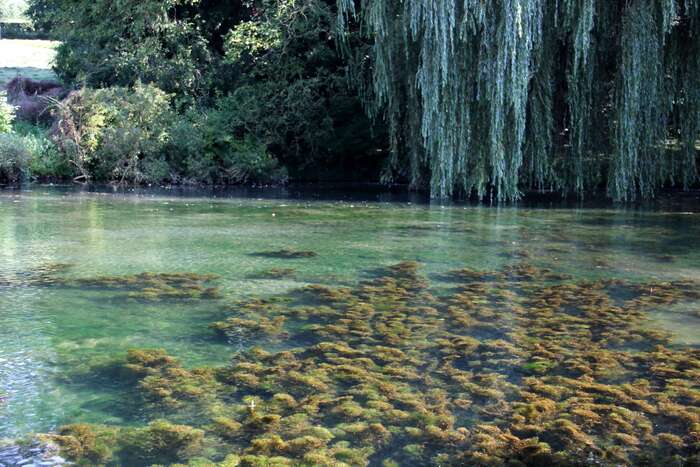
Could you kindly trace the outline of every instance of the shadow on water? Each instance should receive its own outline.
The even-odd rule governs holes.
[[[451,201],[431,199],[427,193],[417,192],[408,189],[407,185],[394,185],[390,186],[374,183],[292,183],[286,186],[197,187],[183,186],[149,187],[122,187],[106,185],[33,185],[0,187],[0,193],[20,193],[30,191],[69,195],[80,193],[137,197],[166,197],[189,198],[288,200],[302,201],[408,203],[420,205],[455,206],[485,206],[511,208],[594,209],[612,209],[630,211],[664,210],[671,212],[700,212],[700,191],[678,192],[674,191],[662,192],[655,200],[624,203],[614,203],[603,195],[594,195],[582,200],[553,193],[541,193],[533,192],[525,193],[520,201],[513,203],[499,203],[494,201],[462,200]],[[607,222],[607,214],[587,221],[594,224]]]

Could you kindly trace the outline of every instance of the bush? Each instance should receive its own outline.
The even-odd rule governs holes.
[[[163,181],[169,177],[167,162],[163,158],[163,150],[168,140],[168,129],[175,117],[171,109],[171,96],[154,86],[138,84],[132,88],[116,87],[95,90],[86,88],[73,93],[59,106],[53,132],[63,150],[78,168],[85,180],[147,183]]]
[[[45,129],[31,125],[18,123],[15,127],[15,131],[8,133],[0,133],[0,182],[16,183],[30,177],[42,179],[63,179],[72,175],[72,168],[70,163],[48,136]]]
[[[23,137],[13,133],[0,133],[0,182],[5,183],[15,183],[20,181],[26,177],[28,170],[28,163],[31,158],[31,154],[26,145]]]
[[[250,8],[239,2],[194,2],[187,0],[127,0],[116,3],[111,0],[30,0],[28,15],[40,29],[48,28],[53,36],[60,41],[54,68],[63,82],[84,82],[93,87],[130,86],[138,81],[154,84],[170,93],[183,97],[206,95],[210,92],[209,79],[213,77],[219,54],[212,47],[228,29],[231,22]]]
[[[286,181],[286,171],[279,167],[277,160],[267,152],[266,145],[249,135],[237,134],[231,114],[220,109],[211,109],[205,112],[191,111],[179,119],[173,111],[171,96],[152,85],[137,84],[134,88],[115,87],[96,90],[87,88],[73,93],[59,106],[53,132],[64,154],[63,160],[71,160],[84,180],[139,183],[188,182],[214,184],[236,184],[252,182],[277,183]]]
[[[191,113],[177,122],[171,129],[171,140],[166,150],[172,166],[177,166],[182,177],[196,183],[217,184],[270,183],[277,184],[286,182],[287,176],[286,168],[280,166],[276,158],[269,154],[265,145],[249,134],[237,136],[228,112],[217,109],[213,109],[202,113]]]
[[[8,133],[12,131],[12,123],[14,119],[14,108],[7,103],[5,93],[0,93],[0,133]]]
[[[28,172],[31,177],[42,180],[62,180],[74,177],[74,168],[65,154],[61,152],[54,142],[49,136],[46,128],[34,125],[24,122],[16,122],[14,126],[16,134],[21,137],[22,143],[29,154],[28,167]]]
[[[277,159],[268,153],[265,145],[259,143],[250,135],[240,138],[213,132],[211,128],[205,128],[205,144],[203,152],[190,154],[186,161],[187,173],[198,181],[206,183],[219,184],[231,184],[260,183],[283,184],[287,179],[287,173],[285,167],[280,167]]]
[[[356,173],[358,158],[370,154],[369,162],[377,159],[376,143],[370,130],[371,126],[348,80],[347,66],[340,54],[335,34],[337,15],[332,2],[321,0],[299,1],[265,1],[256,3],[257,11],[253,17],[234,26],[224,38],[223,48],[226,62],[242,72],[225,97],[218,99],[219,108],[228,112],[236,130],[252,134],[261,141],[265,141],[270,152],[276,155],[293,170],[295,178],[313,179],[326,173],[329,166],[350,165]],[[348,170],[341,176],[347,178]]]

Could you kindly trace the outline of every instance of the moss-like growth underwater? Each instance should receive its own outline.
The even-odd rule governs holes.
[[[138,465],[165,464],[239,466],[445,465],[524,466],[557,465],[698,465],[700,458],[700,349],[672,344],[668,333],[653,329],[645,312],[685,301],[700,301],[700,284],[693,282],[630,283],[623,281],[577,281],[522,262],[499,271],[457,270],[436,279],[448,288],[432,288],[416,262],[403,262],[350,289],[313,285],[276,299],[258,299],[226,306],[230,317],[210,326],[225,339],[237,334],[255,338],[257,346],[233,355],[231,364],[226,367],[187,369],[163,350],[131,350],[120,366],[132,382],[149,424],[143,427],[70,425],[43,437],[61,445],[63,454],[81,465]]]

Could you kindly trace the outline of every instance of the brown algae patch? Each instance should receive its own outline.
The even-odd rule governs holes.
[[[161,350],[131,350],[122,366],[131,376],[145,413],[157,420],[142,428],[71,425],[50,436],[70,459],[82,464],[142,465],[174,463],[229,466],[460,465],[693,465],[700,460],[700,348],[670,345],[670,334],[650,328],[647,315],[651,310],[699,300],[700,284],[687,281],[634,284],[619,280],[577,281],[524,262],[496,271],[457,270],[440,278],[448,293],[433,288],[416,262],[404,262],[384,270],[379,276],[351,288],[311,285],[276,300],[256,299],[230,306],[227,318],[210,326],[224,338],[243,334],[258,345],[235,355],[225,367],[188,369]]]
[[[128,297],[138,299],[154,301],[166,299],[212,299],[220,297],[220,292],[218,288],[210,284],[219,277],[215,275],[180,272],[170,273],[151,273],[147,272],[133,275],[121,276],[106,276],[94,278],[77,279],[73,281],[68,281],[65,285],[74,285],[79,287],[120,290],[128,292]]]
[[[278,279],[290,279],[295,278],[297,273],[296,269],[292,268],[271,268],[254,273],[248,276],[249,278],[254,279],[269,279],[273,280]]]
[[[43,286],[51,286],[67,288],[107,290],[122,294],[127,298],[146,301],[178,300],[189,299],[216,299],[221,298],[221,290],[213,283],[218,279],[218,275],[187,272],[155,273],[147,272],[130,275],[89,277],[85,278],[75,278],[65,277],[62,273],[71,266],[59,264],[47,266],[31,271],[23,276],[25,281],[20,285]]]
[[[318,256],[318,253],[308,250],[299,250],[288,248],[278,250],[270,251],[264,251],[260,252],[252,253],[252,256],[256,256],[261,257],[279,259],[289,259],[312,258]]]

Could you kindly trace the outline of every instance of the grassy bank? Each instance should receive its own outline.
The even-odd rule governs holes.
[[[42,40],[20,40],[4,39],[0,41],[0,86],[4,87],[7,82],[18,75],[39,80],[50,79],[56,79],[51,67],[55,55],[55,48],[58,43],[54,41]]]

